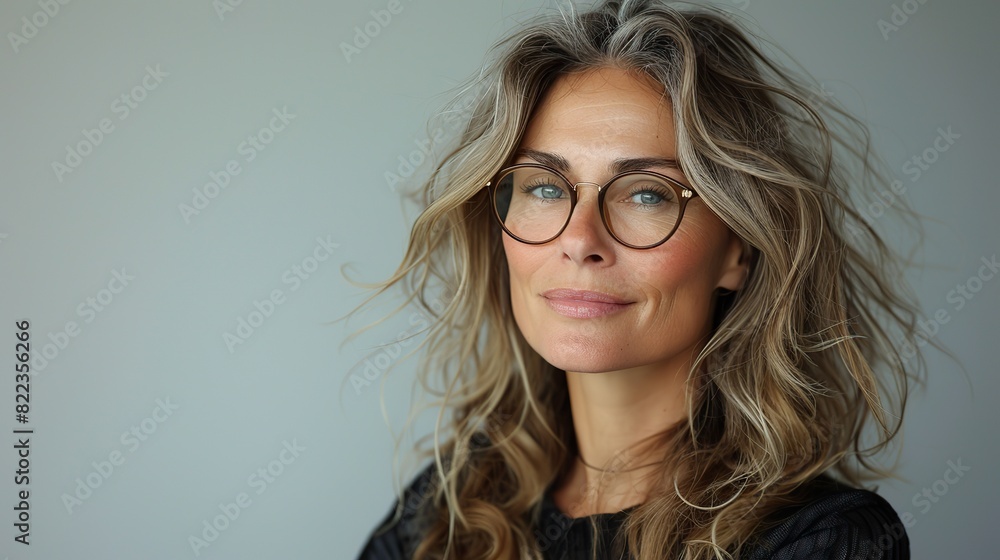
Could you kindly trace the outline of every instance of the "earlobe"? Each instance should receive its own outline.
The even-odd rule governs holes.
[[[734,233],[730,232],[731,239],[725,256],[718,287],[734,292],[742,289],[748,276],[750,263],[750,255],[749,246],[738,236]]]

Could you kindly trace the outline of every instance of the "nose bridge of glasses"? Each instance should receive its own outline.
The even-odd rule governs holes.
[[[601,190],[606,186],[598,183],[585,181],[570,184],[571,188],[576,192],[576,204],[577,208],[570,210],[570,214],[566,216],[567,223],[574,221],[594,219],[600,222],[602,218],[596,217],[600,214],[599,207],[599,199],[601,195]],[[593,199],[583,195],[579,187],[587,185],[594,187]],[[580,217],[590,214],[591,217]]]
[[[596,194],[599,195],[604,186],[598,183],[592,182],[578,182],[570,185],[577,194],[578,198],[581,193],[578,187],[582,185],[588,185],[592,186],[596,188]]]

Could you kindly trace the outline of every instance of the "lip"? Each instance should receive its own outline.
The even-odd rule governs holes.
[[[549,307],[561,315],[574,318],[592,318],[605,316],[622,311],[634,302],[607,293],[591,291],[561,288],[544,291],[541,295],[546,301]]]

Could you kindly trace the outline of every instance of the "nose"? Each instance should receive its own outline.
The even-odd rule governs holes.
[[[614,242],[602,221],[598,202],[600,184],[583,182],[575,185],[577,200],[569,221],[558,239],[565,255],[579,265],[590,262],[608,265],[614,262]]]

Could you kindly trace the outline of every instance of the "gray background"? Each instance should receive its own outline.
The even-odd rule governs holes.
[[[413,217],[384,177],[434,132],[426,127],[452,87],[476,70],[489,46],[513,25],[552,5],[537,0],[457,2],[402,1],[402,10],[349,62],[340,48],[389,1],[345,3],[243,1],[220,16],[212,1],[70,2],[49,18],[37,1],[0,3],[3,144],[0,210],[0,336],[5,372],[13,368],[15,320],[30,319],[36,369],[31,381],[31,547],[14,543],[14,376],[8,372],[0,385],[0,429],[6,432],[0,457],[0,558],[195,558],[189,539],[243,491],[252,501],[199,556],[209,558],[351,558],[392,502],[391,440],[379,402],[378,383],[356,389],[344,378],[422,317],[410,308],[340,349],[347,333],[366,322],[326,325],[361,301],[361,291],[345,282],[340,267],[349,264],[360,279],[375,280],[394,270]],[[894,1],[750,0],[723,4],[745,13],[816,76],[825,91],[870,122],[880,151],[906,187],[905,198],[929,220],[922,268],[911,273],[927,317],[943,309],[948,320],[935,335],[957,353],[964,368],[932,351],[928,388],[913,397],[906,421],[901,473],[908,480],[879,488],[900,513],[911,513],[913,558],[987,557],[988,532],[997,520],[997,364],[984,350],[998,330],[997,281],[975,282],[981,258],[995,256],[1000,235],[993,215],[1000,201],[993,167],[998,149],[996,3],[968,0],[894,2],[914,13],[884,36],[877,23],[893,15]],[[387,419],[398,428],[409,403],[414,361],[382,357],[397,364],[385,393]],[[197,214],[186,220],[179,209],[232,159],[242,171]],[[223,337],[276,289],[285,298],[250,336],[230,351]],[[251,162],[238,146],[284,107],[295,116]],[[52,168],[104,118],[115,126],[72,171],[60,175]],[[917,179],[903,166],[949,128],[958,136]],[[293,266],[308,266],[320,237],[338,245],[297,287],[283,279]],[[24,43],[13,46],[10,33],[22,34],[23,17],[45,23]],[[89,477],[100,486],[69,509],[64,502]],[[949,295],[960,283],[979,289],[961,309]],[[135,89],[142,101],[126,115],[115,100]],[[154,89],[141,88],[148,66],[166,73]],[[254,473],[269,466],[279,474],[263,487]],[[122,460],[105,479],[98,470],[118,452]],[[949,462],[969,467],[959,479],[948,473]],[[111,281],[116,272],[134,277],[124,288]],[[156,406],[167,399],[177,408],[167,417]],[[121,440],[134,425],[146,440]],[[76,336],[60,336],[69,320],[77,324]],[[891,221],[875,218],[873,223],[893,235]],[[100,297],[106,305],[86,311],[88,299]],[[298,455],[281,454],[285,443],[298,445]],[[361,319],[390,311],[388,303]]]

